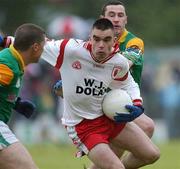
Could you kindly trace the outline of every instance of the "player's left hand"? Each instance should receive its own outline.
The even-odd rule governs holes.
[[[58,80],[53,87],[54,90],[58,90],[62,88],[62,80]]]
[[[19,96],[15,102],[15,105],[14,110],[19,113],[23,115],[27,118],[30,118],[33,114],[35,112],[36,106],[31,101],[27,100],[22,100]]]
[[[127,108],[130,113],[129,114],[125,113],[116,113],[116,116],[114,116],[114,120],[119,123],[122,122],[130,122],[137,118],[138,117],[142,114],[143,114],[144,110],[145,109],[141,106],[129,105],[124,106]]]
[[[53,87],[53,89],[54,93],[58,96],[61,96],[63,98],[62,84],[62,80],[58,80],[60,81],[57,81]]]

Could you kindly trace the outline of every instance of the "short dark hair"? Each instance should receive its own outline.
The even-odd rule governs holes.
[[[123,2],[122,2],[118,0],[111,0],[109,1],[103,5],[101,12],[101,15],[105,16],[105,13],[107,6],[114,5],[121,5],[125,7]]]
[[[99,18],[101,19],[97,19],[94,23],[92,29],[97,28],[95,29],[104,30],[102,31],[109,29],[115,30],[114,29],[112,22],[108,19],[104,18]]]
[[[28,49],[30,47],[35,43],[42,43],[40,42],[44,41],[45,37],[45,32],[42,28],[37,25],[30,23],[27,23],[23,24],[16,29],[15,34],[14,47],[18,50],[24,51]]]

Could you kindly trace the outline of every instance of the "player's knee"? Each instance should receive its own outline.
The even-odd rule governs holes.
[[[151,138],[154,132],[155,125],[153,120],[150,118],[145,122],[144,129],[145,133]]]
[[[154,132],[155,124],[153,120],[147,116],[143,116],[142,118],[137,118],[139,119],[135,120],[135,122],[147,135],[151,138]]]
[[[156,148],[150,153],[149,153],[148,157],[145,158],[147,159],[144,159],[146,164],[151,164],[157,161],[160,157],[160,150],[157,148]]]

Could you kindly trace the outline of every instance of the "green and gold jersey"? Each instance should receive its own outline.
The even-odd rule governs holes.
[[[10,46],[10,48],[7,48],[1,51],[0,52],[0,120],[6,123],[8,122],[12,112],[12,108],[14,107],[14,103],[16,98],[18,95],[21,84],[22,78],[22,76],[24,72],[24,63],[21,56],[13,46]]]
[[[120,50],[124,56],[128,59],[132,61],[133,65],[131,66],[130,71],[136,83],[140,86],[141,80],[141,76],[143,67],[144,57],[143,59],[144,49],[144,44],[142,40],[126,30],[125,30],[121,36],[118,40]]]

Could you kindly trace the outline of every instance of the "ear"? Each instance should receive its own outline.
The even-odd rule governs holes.
[[[102,15],[100,15],[100,18],[104,18],[104,16]]]
[[[128,16],[126,16],[125,24],[127,24],[127,22]]]
[[[34,43],[32,46],[34,51],[35,51],[35,52],[39,50],[39,44],[38,43]]]

